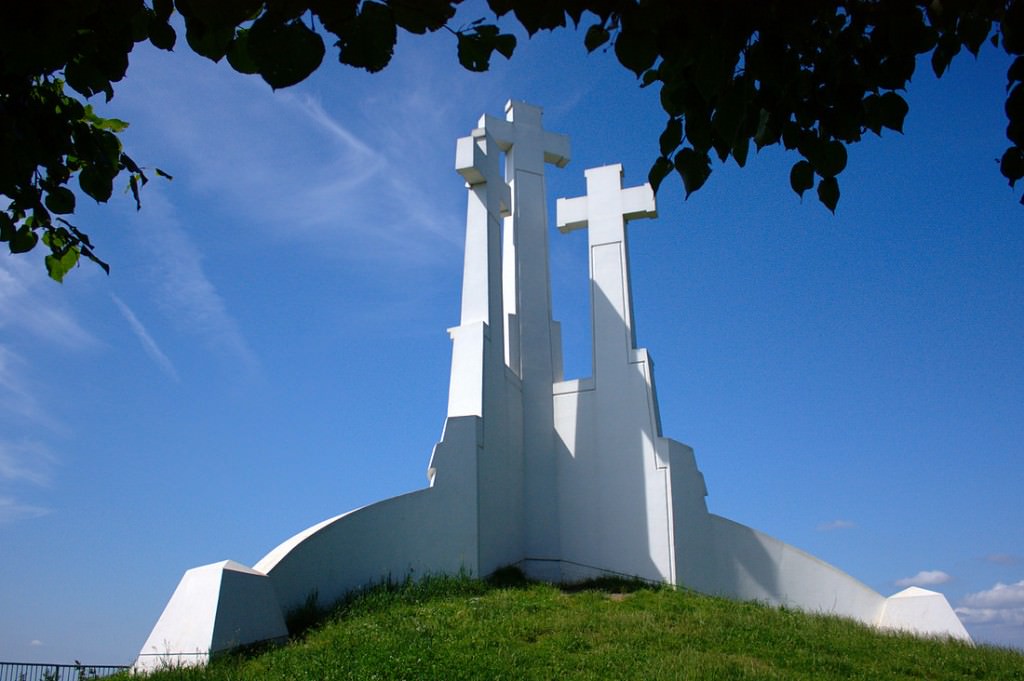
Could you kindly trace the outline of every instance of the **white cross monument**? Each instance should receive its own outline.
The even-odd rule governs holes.
[[[586,170],[587,195],[557,201],[557,223],[562,232],[587,227],[594,352],[591,377],[563,380],[559,326],[552,318],[544,173],[547,163],[562,167],[570,160],[568,138],[542,129],[540,108],[510,101],[505,120],[484,115],[470,135],[457,141],[456,167],[469,189],[460,325],[449,329],[453,348],[447,419],[428,466],[429,487],[330,518],[289,538],[250,568],[228,560],[187,570],[142,649],[135,668],[198,664],[233,647],[287,637],[284,614],[314,598],[324,607],[355,589],[388,579],[463,571],[483,577],[506,565],[516,565],[532,578],[563,582],[603,575],[630,576],[725,596],[847,616],[877,626],[969,639],[943,595],[914,587],[887,598],[830,565],[780,541],[707,511],[706,486],[690,447],[662,436],[651,361],[646,350],[636,348],[630,287],[626,221],[657,215],[653,193],[648,185],[623,189],[621,165]]]

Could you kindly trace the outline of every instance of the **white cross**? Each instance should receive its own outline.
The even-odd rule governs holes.
[[[657,216],[654,195],[649,184],[625,189],[622,188],[622,165],[616,164],[586,170],[587,196],[569,199],[559,198],[556,205],[557,225],[562,233],[589,227],[588,242],[592,245],[624,240],[625,221]]]
[[[500,263],[500,231],[503,218],[510,214],[511,195],[500,165],[500,148],[485,128],[476,128],[469,137],[458,139],[456,153],[456,169],[466,181],[469,192],[467,211],[461,325],[482,321],[490,325],[501,324]]]
[[[656,216],[656,206],[653,192],[649,184],[623,190],[621,164],[585,170],[587,185],[587,196],[558,200],[556,206],[556,220],[559,230],[564,233],[577,229],[588,228],[589,261],[594,349],[594,373],[597,380],[603,370],[611,371],[628,363],[635,345],[625,224],[628,220]]]

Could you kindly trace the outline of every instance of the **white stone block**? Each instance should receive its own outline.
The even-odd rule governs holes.
[[[970,641],[970,636],[943,594],[918,587],[911,586],[889,597],[886,601],[878,624],[879,628],[900,630],[927,636],[947,636],[954,639]]]
[[[167,667],[203,665],[214,655],[242,646],[271,641],[284,641],[288,634],[283,615],[270,581],[265,574],[229,560],[187,570],[142,649],[134,666],[135,670],[145,672]]]

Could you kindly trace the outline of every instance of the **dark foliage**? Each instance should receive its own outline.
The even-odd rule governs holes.
[[[745,165],[750,149],[779,144],[798,155],[790,175],[791,188],[800,196],[814,187],[820,201],[834,212],[840,197],[839,176],[847,163],[847,146],[886,129],[901,132],[909,108],[901,95],[915,71],[917,56],[929,53],[932,70],[940,77],[961,51],[976,55],[986,40],[1015,57],[1007,75],[1007,145],[998,165],[1012,188],[1024,171],[1024,0],[757,0],[487,0],[493,15],[457,29],[449,26],[460,0],[53,0],[33,3],[0,2],[0,193],[9,203],[0,212],[0,238],[14,254],[26,252],[43,242],[48,273],[59,282],[82,255],[109,269],[94,253],[89,237],[67,219],[75,210],[75,195],[67,186],[74,180],[83,194],[104,203],[122,172],[137,203],[148,176],[123,149],[118,134],[128,123],[98,116],[85,101],[100,94],[108,101],[127,70],[129,52],[142,40],[169,51],[179,42],[171,17],[176,10],[183,19],[187,47],[214,61],[225,59],[237,72],[260,75],[273,89],[295,85],[320,67],[330,45],[340,63],[374,72],[387,67],[400,32],[414,35],[445,29],[454,34],[457,59],[470,71],[487,71],[494,51],[510,59],[517,40],[499,24],[517,22],[528,34],[586,23],[584,45],[588,50],[611,49],[621,64],[636,74],[641,87],[658,86],[667,121],[648,178],[655,189],[675,170],[687,196],[701,188],[711,175],[713,158]]]

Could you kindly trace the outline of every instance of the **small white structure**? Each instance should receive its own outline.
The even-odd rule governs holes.
[[[556,202],[559,230],[587,229],[593,330],[593,374],[585,379],[563,380],[560,330],[551,313],[545,165],[565,166],[569,159],[569,139],[542,129],[540,108],[510,101],[505,120],[484,115],[470,136],[458,140],[455,165],[468,187],[465,257],[460,325],[449,329],[453,348],[447,420],[428,467],[429,487],[333,517],[286,540],[250,569],[229,561],[188,570],[140,653],[135,668],[146,671],[164,665],[203,663],[221,650],[286,636],[283,614],[304,604],[312,594],[325,606],[352,590],[390,578],[462,571],[484,576],[505,565],[518,565],[528,576],[558,582],[612,574],[689,587],[701,592],[847,616],[877,626],[970,640],[943,595],[914,587],[887,599],[830,565],[766,535],[706,511],[706,487],[690,447],[662,436],[651,358],[634,344],[626,222],[657,215],[650,186],[623,188],[620,165],[586,170],[587,195]]]

